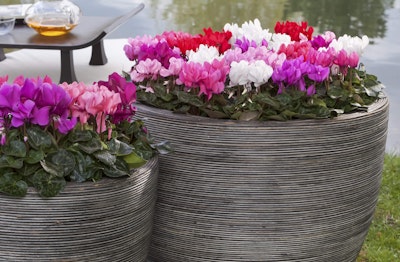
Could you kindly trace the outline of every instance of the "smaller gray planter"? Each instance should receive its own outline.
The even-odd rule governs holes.
[[[68,183],[66,188],[55,198],[42,199],[32,188],[24,198],[11,197],[0,194],[0,261],[38,261],[42,262],[51,261],[66,261],[70,262],[95,261],[133,261],[137,262],[146,261],[153,222],[153,213],[156,197],[156,189],[158,170],[158,158],[155,157],[142,167],[134,171],[130,177],[111,179],[105,178],[97,182],[73,183]]]

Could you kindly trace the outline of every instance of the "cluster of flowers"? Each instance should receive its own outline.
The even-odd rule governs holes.
[[[261,27],[259,19],[253,21],[245,22],[241,27],[236,24],[225,24],[223,31],[214,31],[209,28],[204,30],[204,34],[192,35],[188,33],[170,31],[154,37],[144,36],[129,39],[124,48],[126,56],[135,63],[130,73],[130,77],[134,82],[142,83],[148,93],[153,91],[151,83],[168,80],[174,82],[166,85],[167,88],[180,88],[186,91],[194,91],[210,100],[213,95],[225,92],[231,93],[238,92],[259,92],[261,86],[267,83],[276,86],[278,94],[289,88],[293,88],[306,92],[309,97],[316,93],[316,85],[321,85],[333,75],[340,75],[343,79],[351,68],[357,67],[360,57],[369,42],[368,36],[356,37],[344,35],[337,38],[333,32],[326,32],[316,36],[312,36],[314,29],[303,22],[299,24],[294,22],[277,22],[274,34]],[[239,86],[244,88],[232,90]]]
[[[122,121],[127,120],[134,116],[135,108],[133,105],[136,99],[136,86],[132,83],[128,82],[118,74],[111,74],[108,81],[102,81],[89,85],[82,83],[74,82],[70,84],[64,83],[59,85],[52,82],[49,77],[39,78],[25,78],[21,76],[15,79],[12,83],[8,83],[8,76],[0,78],[0,127],[2,136],[0,143],[3,146],[6,142],[6,134],[9,129],[19,128],[25,125],[34,125],[39,126],[45,129],[50,126],[61,134],[66,134],[75,128],[79,122],[82,128],[87,128],[88,125],[93,125],[98,133],[108,132],[108,138],[110,138],[113,124],[118,124]],[[91,124],[89,119],[95,120]]]

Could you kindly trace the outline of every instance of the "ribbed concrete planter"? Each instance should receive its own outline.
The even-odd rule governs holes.
[[[64,191],[54,198],[44,199],[40,197],[32,190],[23,198],[16,198],[0,195],[0,261],[38,261],[42,262],[51,261],[79,262],[86,261],[107,261],[120,262],[133,261],[137,262],[145,261],[148,253],[152,228],[158,171],[158,158],[155,157],[142,167],[133,172],[131,176],[127,178],[110,179],[104,178],[98,182],[68,183]]]
[[[138,116],[146,119],[146,124],[152,133],[159,135],[160,140],[170,140],[176,152],[161,157],[157,204],[149,259],[154,262],[247,261],[304,261],[328,262],[354,261],[358,255],[372,219],[377,200],[382,172],[388,121],[388,99],[382,99],[373,105],[368,112],[343,115],[335,119],[315,120],[301,120],[282,122],[249,122],[220,120],[176,114],[142,105],[138,105]]]

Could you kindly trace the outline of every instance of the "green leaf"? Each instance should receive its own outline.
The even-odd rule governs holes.
[[[29,150],[28,154],[24,160],[25,162],[29,164],[33,164],[38,163],[44,159],[45,155],[45,153],[41,150],[36,150],[30,149],[32,150]]]
[[[41,169],[34,174],[32,180],[34,186],[38,191],[39,195],[43,197],[53,197],[57,195],[63,190],[66,185],[66,180],[62,177],[57,177],[53,176],[42,169]]]
[[[180,113],[184,114],[189,113],[189,112],[191,108],[189,105],[184,105],[180,106],[175,108],[176,109],[172,109],[164,108],[168,110],[173,110],[175,114],[176,113]]]
[[[128,155],[123,157],[124,161],[127,163],[130,168],[137,168],[145,164],[146,162],[147,161],[135,153],[133,151],[132,153]]]
[[[282,93],[278,95],[277,94],[276,98],[280,103],[282,105],[288,105],[292,104],[293,99],[292,98],[289,94],[285,93]]]
[[[20,157],[25,157],[26,155],[26,150],[27,152],[26,144],[23,142],[18,140],[14,140],[12,141],[11,141],[7,144],[1,147],[2,152],[7,155],[11,156]]]
[[[311,104],[316,106],[327,107],[325,102],[323,100],[316,97],[313,97],[311,100]]]
[[[333,86],[329,88],[327,92],[328,96],[332,98],[332,99],[336,99],[344,97],[348,97],[348,91],[344,90],[343,88],[335,86]]]
[[[28,140],[29,145],[33,147],[33,148],[37,150],[42,149],[50,148],[52,145],[53,138],[50,134],[37,126],[31,126],[25,131],[27,132]]]
[[[225,114],[226,113],[220,111],[216,111],[204,108],[204,109],[201,110],[203,111],[211,118],[220,119],[224,119],[229,117]]]
[[[170,94],[168,91],[167,87],[164,85],[153,85],[152,87],[155,93],[160,97],[164,97],[167,99],[164,101],[169,102],[171,101],[167,95]]]
[[[93,160],[88,156],[84,156],[81,152],[78,151],[73,153],[75,160],[75,166],[69,177],[72,181],[83,182],[92,178],[93,178],[94,174],[97,170],[92,164],[93,164]]]
[[[123,142],[116,139],[112,139],[107,143],[109,151],[113,154],[118,155],[116,156],[121,156],[130,154],[133,150],[132,146],[131,146],[128,144]]]
[[[70,152],[64,149],[61,149],[57,151],[52,153],[49,153],[45,159],[45,160],[41,161],[41,164],[44,170],[52,175],[57,177],[61,177],[68,176],[72,171],[75,167],[75,160],[74,155]]]
[[[96,152],[92,155],[97,159],[100,160],[100,161],[108,166],[112,166],[114,165],[116,160],[116,156],[110,153],[110,152],[106,150],[103,150]]]
[[[202,107],[204,104],[202,100],[197,96],[194,96],[193,94],[183,91],[176,91],[176,93],[175,93],[177,96],[179,101],[196,107]]]
[[[7,173],[0,175],[0,191],[6,194],[16,196],[25,196],[27,192],[28,186],[26,182],[22,180],[20,180],[18,176],[17,176],[13,173]]]
[[[0,168],[5,168],[10,167],[8,168],[13,168],[17,169],[22,168],[23,164],[23,160],[24,159],[20,158],[15,159],[14,157],[5,155],[2,154],[0,157]]]
[[[283,118],[287,119],[291,119],[297,116],[299,114],[289,110],[284,110],[281,114]]]
[[[98,136],[92,132],[94,131],[88,130],[74,130],[74,132],[71,132],[68,137],[69,141],[73,142],[71,143],[86,142],[90,141],[94,138],[92,137]]]
[[[254,102],[259,103],[272,108],[274,109],[278,109],[280,106],[279,102],[275,100],[267,93],[261,93],[257,95],[253,98],[253,100]]]
[[[126,176],[130,174],[130,168],[125,161],[119,158],[116,161],[114,166],[111,166],[104,169],[103,172],[106,176],[111,177],[113,178],[118,177]]]
[[[36,163],[38,164],[24,164],[22,168],[18,169],[17,172],[18,174],[24,177],[28,177],[32,175],[41,167],[40,163]]]
[[[239,120],[245,121],[249,121],[256,120],[259,118],[260,113],[257,111],[245,111],[244,113],[243,111],[239,118]]]
[[[92,154],[95,152],[103,149],[103,147],[102,143],[98,137],[93,137],[95,138],[91,138],[89,141],[81,142],[78,144],[78,148],[88,154]]]

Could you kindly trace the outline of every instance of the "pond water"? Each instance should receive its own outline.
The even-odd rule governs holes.
[[[382,83],[386,86],[386,92],[390,100],[390,114],[387,152],[400,153],[400,90],[397,86],[397,76],[400,72],[400,36],[398,29],[400,25],[400,0],[307,0],[186,0],[72,0],[80,6],[84,15],[109,16],[114,16],[122,14],[142,1],[145,5],[145,9],[107,37],[112,38],[126,38],[144,34],[155,35],[167,30],[180,30],[195,33],[201,33],[203,27],[211,27],[217,30],[221,29],[226,22],[242,24],[243,22],[259,18],[263,27],[273,29],[275,22],[279,20],[307,21],[318,32],[333,31],[338,35],[348,34],[361,36],[367,34],[371,42],[361,60],[366,66],[368,72],[377,75]],[[19,3],[19,0],[1,0],[2,4]]]

